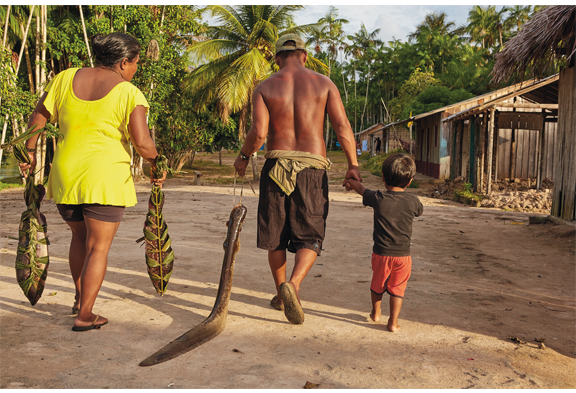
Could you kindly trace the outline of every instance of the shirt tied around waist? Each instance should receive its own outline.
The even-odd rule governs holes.
[[[277,159],[276,163],[269,173],[270,177],[288,196],[295,190],[297,174],[304,169],[308,168],[329,170],[331,166],[330,160],[322,156],[307,152],[278,150],[269,150],[264,157],[267,159]]]

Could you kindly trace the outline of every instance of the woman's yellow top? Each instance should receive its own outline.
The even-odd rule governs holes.
[[[43,104],[51,114],[50,123],[58,122],[62,137],[59,138],[48,181],[47,194],[49,199],[61,204],[75,204],[92,203],[121,206],[134,206],[137,202],[134,185],[130,169],[131,153],[128,128],[130,115],[138,104],[149,109],[149,104],[140,90],[129,82],[118,83],[105,97],[98,100],[88,101],[77,98],[73,91],[72,82],[78,68],[72,68],[59,73],[46,87],[47,95]]]

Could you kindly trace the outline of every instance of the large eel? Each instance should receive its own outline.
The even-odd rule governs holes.
[[[138,366],[149,366],[161,363],[170,360],[199,346],[215,337],[224,330],[228,312],[228,306],[231,293],[233,273],[236,255],[240,248],[239,235],[247,212],[247,208],[241,204],[232,209],[229,220],[227,224],[228,228],[226,240],[223,245],[225,251],[218,291],[215,303],[211,312],[207,319],[141,362]]]

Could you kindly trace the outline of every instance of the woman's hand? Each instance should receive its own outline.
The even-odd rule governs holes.
[[[28,152],[28,155],[30,159],[30,164],[24,163],[20,163],[18,164],[20,168],[24,178],[27,178],[29,174],[33,173],[34,170],[37,163],[36,158],[36,153],[34,152]]]
[[[161,178],[157,178],[156,176],[156,172],[157,168],[155,164],[153,163],[152,162],[150,169],[150,183],[152,183],[157,186],[162,187],[163,183],[167,177],[167,171],[163,171],[163,177]]]

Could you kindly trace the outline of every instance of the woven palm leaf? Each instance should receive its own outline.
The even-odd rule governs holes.
[[[149,201],[149,208],[144,227],[144,234],[146,246],[146,261],[148,273],[153,284],[156,290],[160,295],[164,294],[173,269],[174,253],[171,247],[171,240],[168,234],[168,228],[163,216],[162,210],[164,203],[164,194],[162,190],[159,186],[153,185]],[[167,161],[165,156],[160,156],[157,162],[156,176],[160,178],[167,169]]]
[[[47,227],[46,218],[39,210],[41,202],[45,194],[45,188],[41,185],[34,185],[31,178],[25,186],[24,196],[28,209],[22,213],[19,231],[19,241],[15,266],[17,280],[25,295],[33,306],[36,304],[42,295],[45,285],[49,265]]]

